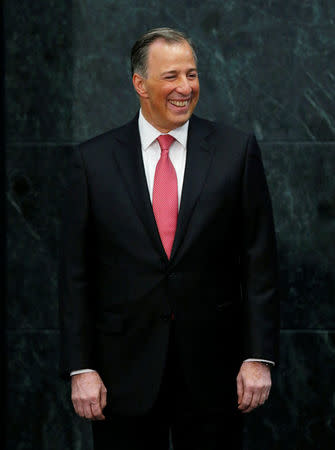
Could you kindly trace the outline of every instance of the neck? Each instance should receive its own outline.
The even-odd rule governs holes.
[[[168,133],[172,130],[178,128],[184,124],[179,125],[176,127],[164,128],[159,125],[154,121],[152,120],[152,116],[149,111],[147,111],[141,104],[141,111],[143,116],[146,120],[148,122],[156,129],[162,133]]]

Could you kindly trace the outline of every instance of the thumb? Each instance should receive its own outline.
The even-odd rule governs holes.
[[[243,385],[243,381],[241,376],[239,375],[237,378],[237,388],[238,404],[240,404],[242,400],[243,396],[243,390],[244,392]]]
[[[103,384],[102,385],[100,391],[100,403],[102,411],[106,406],[107,404],[107,390]]]

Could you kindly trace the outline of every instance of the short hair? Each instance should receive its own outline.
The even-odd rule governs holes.
[[[131,74],[137,73],[144,78],[147,78],[148,55],[149,47],[155,40],[162,39],[169,43],[180,43],[187,42],[191,47],[194,59],[197,65],[197,57],[195,48],[191,39],[181,32],[170,28],[165,27],[163,28],[156,28],[149,31],[140,37],[133,46],[131,52]]]

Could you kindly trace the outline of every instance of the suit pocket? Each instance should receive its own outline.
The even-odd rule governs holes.
[[[104,314],[97,323],[97,329],[100,331],[104,332],[105,334],[120,333],[124,330],[124,323],[125,319],[123,314],[117,313],[104,312]]]

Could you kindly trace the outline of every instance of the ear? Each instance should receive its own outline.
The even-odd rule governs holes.
[[[146,86],[145,79],[140,76],[139,74],[135,73],[134,74],[132,79],[134,88],[139,96],[143,98],[148,98],[148,96]]]

